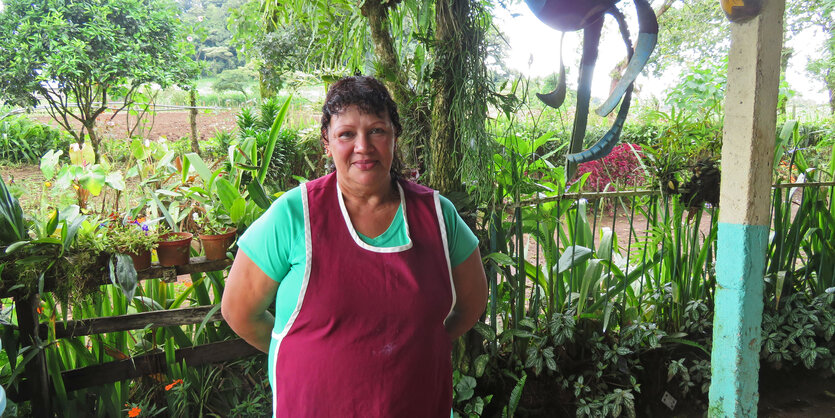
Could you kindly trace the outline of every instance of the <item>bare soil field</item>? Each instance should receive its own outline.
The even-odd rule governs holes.
[[[182,137],[190,137],[189,112],[185,111],[160,111],[148,120],[149,132],[146,137],[152,140],[156,140],[161,136],[173,141]],[[201,141],[212,137],[216,131],[230,131],[236,128],[236,122],[237,108],[228,110],[202,110],[197,113],[197,125],[198,137]],[[125,112],[120,112],[111,121],[109,116],[103,116],[99,118],[99,129],[107,135],[116,138],[127,136],[127,127],[129,122],[135,123],[135,116],[128,116]],[[55,126],[60,126],[48,115],[33,115],[33,119]]]

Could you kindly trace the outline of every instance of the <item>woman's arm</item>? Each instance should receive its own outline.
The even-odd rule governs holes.
[[[270,343],[271,333],[274,323],[274,317],[266,310],[275,298],[279,283],[273,280],[262,271],[244,252],[239,249],[226,281],[221,304],[222,315],[232,330],[254,347],[264,352],[268,352]]]
[[[485,309],[487,301],[487,282],[479,250],[477,247],[468,258],[452,270],[453,280],[456,296],[456,301],[452,310],[443,323],[451,340],[457,339],[473,326]]]

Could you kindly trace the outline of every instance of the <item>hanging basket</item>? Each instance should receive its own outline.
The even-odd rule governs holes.
[[[159,245],[157,251],[160,264],[165,267],[188,264],[190,260],[190,246],[193,235],[187,232],[171,232],[165,234],[160,237]]]
[[[225,233],[209,235],[199,235],[207,260],[221,260],[226,258],[226,253],[228,249],[232,244],[234,242],[237,230],[237,229],[233,227],[227,229]]]

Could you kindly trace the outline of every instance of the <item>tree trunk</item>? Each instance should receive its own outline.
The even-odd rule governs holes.
[[[783,48],[781,51],[780,74],[782,79],[785,79],[788,65],[789,61],[793,55],[794,51],[792,48],[786,46],[786,42],[785,39],[786,35],[786,31],[784,29],[784,35]],[[780,96],[778,91],[778,100],[777,109],[778,115],[785,116],[787,112],[787,106],[788,98],[784,95]]]
[[[191,86],[193,87],[189,90],[190,104],[189,118],[191,137],[191,148],[193,152],[199,155],[200,151],[198,140],[197,125],[196,119],[197,120],[197,100],[196,86]]]
[[[399,150],[405,159],[406,166],[420,169],[422,159],[420,155],[430,134],[431,128],[426,107],[421,107],[419,101],[415,100],[415,94],[410,87],[407,79],[401,68],[399,60],[388,25],[387,9],[391,3],[382,4],[380,0],[367,0],[361,8],[361,12],[368,20],[371,36],[378,65],[377,77],[381,80],[390,92],[398,108],[404,130],[399,145]]]
[[[268,86],[268,85],[264,77],[259,70],[259,89],[260,95],[262,99],[266,99],[271,98],[276,96],[276,92]]]
[[[90,140],[91,145],[93,149],[95,157],[95,162],[96,164],[100,163],[100,139],[97,135],[95,128],[95,119],[91,120],[84,121],[83,125]],[[83,141],[83,132],[81,137]],[[83,145],[83,143],[79,143],[79,145]]]
[[[462,68],[460,45],[456,40],[457,28],[461,27],[469,12],[469,0],[438,0],[436,4],[436,18],[435,38],[436,46],[435,69],[432,82],[433,100],[431,123],[432,129],[429,144],[429,186],[445,194],[463,190],[460,173],[460,150],[456,121],[450,117],[456,90],[453,79],[445,70],[451,68]]]

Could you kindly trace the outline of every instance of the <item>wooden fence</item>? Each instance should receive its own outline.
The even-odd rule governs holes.
[[[201,306],[68,321],[55,323],[55,339],[70,338],[112,332],[198,324],[204,322],[224,321],[218,308],[211,312],[217,305]],[[167,373],[165,353],[152,353],[61,372],[64,386],[68,392],[76,390],[159,373]],[[51,398],[53,386],[48,373],[44,352],[40,351],[25,367],[24,376],[17,389],[8,391],[9,399],[16,402],[30,400],[34,417],[48,417],[53,415]],[[234,360],[257,354],[260,352],[241,339],[236,339],[177,349],[175,353],[176,361],[191,367]],[[47,338],[49,324],[39,322],[37,308],[40,302],[39,294],[22,299],[12,294],[5,294],[0,297],[15,297],[15,305],[20,334],[21,347],[36,345],[36,334],[42,340]],[[192,257],[190,264],[173,267],[163,267],[155,265],[146,270],[138,272],[138,281],[160,278],[166,282],[174,282],[179,275],[223,270],[232,263],[231,259],[208,261],[203,257]],[[111,283],[102,278],[102,286]],[[45,291],[52,289],[47,281]]]

